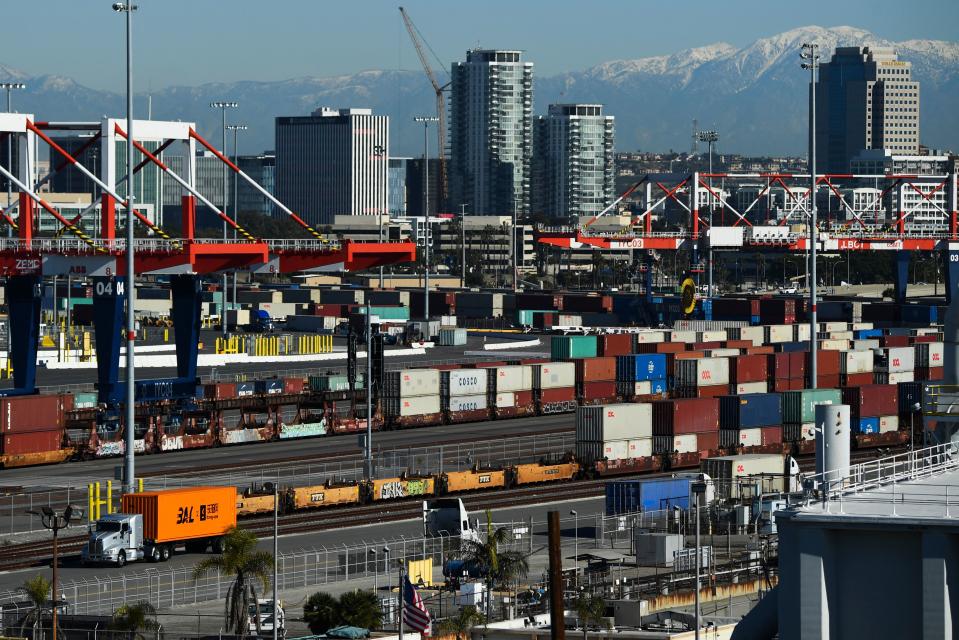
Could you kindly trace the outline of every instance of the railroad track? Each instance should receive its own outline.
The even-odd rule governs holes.
[[[281,515],[278,524],[280,535],[301,534],[419,518],[422,512],[422,501],[419,497],[365,505],[327,508]],[[462,494],[464,505],[471,511],[476,511],[543,504],[554,501],[603,496],[605,484],[611,478],[600,478],[532,485],[506,490],[493,490]],[[0,546],[0,571],[18,569],[45,564],[53,558],[49,540]],[[271,537],[273,530],[273,516],[245,518],[240,524],[263,538]],[[60,537],[59,550],[61,558],[76,556],[86,542],[86,536]],[[851,465],[877,458],[876,449],[851,451]],[[807,472],[815,469],[815,454],[810,454],[797,458],[801,470]],[[636,474],[637,477],[651,478],[671,475],[672,471],[649,474]],[[906,449],[902,447],[888,450],[885,455]]]

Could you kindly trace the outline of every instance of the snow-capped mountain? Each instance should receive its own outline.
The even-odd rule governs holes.
[[[618,149],[681,150],[689,148],[692,119],[697,117],[701,127],[720,131],[719,149],[748,153],[803,153],[806,142],[806,88],[809,76],[800,69],[798,54],[802,42],[818,42],[823,61],[828,61],[835,46],[894,46],[901,59],[913,62],[913,77],[921,81],[921,140],[929,146],[959,149],[959,127],[955,127],[959,110],[959,43],[928,40],[892,42],[859,28],[806,26],[763,38],[741,48],[720,42],[667,55],[607,62],[590,68],[549,77],[534,76],[534,112],[543,113],[550,102],[603,102],[608,113],[615,114]],[[209,109],[209,101],[227,98],[241,103],[235,117],[251,126],[243,135],[246,149],[272,149],[275,116],[305,114],[320,106],[366,106],[392,117],[392,154],[420,154],[421,137],[410,121],[413,114],[433,112],[433,92],[420,71],[375,70],[340,76],[298,78],[272,82],[211,83],[193,87],[174,86],[152,93],[153,116],[158,119],[183,119],[197,122],[201,131],[217,132],[219,117]],[[0,79],[26,81],[28,89],[15,97],[18,110],[35,112],[47,119],[92,119],[124,112],[121,95],[89,89],[66,77],[51,75],[35,77],[0,64]],[[137,97],[137,114],[145,114],[145,97]]]

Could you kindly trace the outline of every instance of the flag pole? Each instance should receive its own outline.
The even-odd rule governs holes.
[[[404,620],[405,598],[405,586],[406,580],[402,563],[400,563],[399,574],[399,628],[398,636],[399,640],[404,640]]]

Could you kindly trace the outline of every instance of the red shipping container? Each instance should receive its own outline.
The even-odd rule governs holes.
[[[805,378],[806,366],[806,352],[789,352],[789,378],[800,379]]]
[[[304,378],[293,377],[293,378],[284,378],[284,393],[289,394],[293,394],[302,393],[304,388]]]
[[[782,426],[769,426],[761,428],[762,442],[763,445],[782,443]]]
[[[599,313],[612,311],[612,296],[573,294],[566,294],[561,297],[561,304],[558,308],[570,312],[592,312]]]
[[[909,336],[884,336],[880,338],[880,343],[882,347],[904,347],[909,346]]]
[[[727,395],[729,394],[729,385],[709,385],[707,386],[698,386],[694,389],[697,397],[702,398],[714,398]]]
[[[700,432],[696,434],[697,438],[697,451],[715,451],[719,449],[719,430],[711,432]]]
[[[871,384],[855,387],[843,387],[842,392],[843,403],[850,405],[850,415],[852,419],[858,419],[862,417],[876,417],[886,415],[894,415],[898,413],[898,394],[896,385],[884,385]]]
[[[615,381],[587,381],[579,384],[580,394],[584,402],[593,402],[599,400],[614,400],[617,396],[617,386]]]
[[[686,344],[679,342],[664,342],[660,343],[651,343],[637,344],[637,353],[681,353],[686,351]],[[652,347],[652,350],[640,350],[639,347]]]
[[[702,351],[721,348],[723,343],[720,341],[708,341],[706,342],[694,342],[691,346],[691,350],[698,351]]]
[[[556,314],[552,313],[533,314],[533,327],[540,329],[550,329],[556,322]]]
[[[769,380],[787,379],[790,377],[790,362],[789,353],[780,352],[767,355],[767,374]]]
[[[841,352],[829,350],[817,350],[817,375],[831,375],[840,373],[840,358]],[[810,360],[811,356],[809,352],[800,352],[804,354],[806,371],[811,371]]]
[[[542,403],[568,402],[576,400],[576,394],[575,387],[566,387],[562,388],[557,388],[541,390],[540,393],[540,398]]]
[[[872,372],[863,372],[865,373],[851,374],[840,374],[840,385],[844,387],[856,387],[866,385],[870,385],[874,383],[874,376]]]
[[[209,383],[204,385],[204,397],[210,399],[220,399],[236,397],[236,383]]]
[[[529,365],[549,363],[553,361],[549,358],[528,358],[517,361],[522,365]]]
[[[4,434],[44,431],[55,431],[63,428],[63,422],[64,400],[62,395],[31,395],[0,398],[0,428]]]
[[[943,367],[915,367],[915,380],[920,381],[937,381],[943,379]]]
[[[6,455],[18,455],[60,450],[62,445],[63,433],[62,429],[42,431],[9,433],[2,438],[2,453]]]
[[[753,347],[753,342],[748,340],[728,340],[721,343],[722,348],[728,348],[747,349]]]
[[[575,379],[577,383],[585,382],[616,381],[616,357],[597,357],[595,358],[584,358],[574,360],[575,366]]]
[[[741,355],[730,360],[730,384],[735,385],[750,382],[763,382],[767,380],[767,364],[768,356],[762,355]]]
[[[719,431],[719,400],[715,398],[689,398],[658,401],[652,403],[653,434],[671,436],[689,433],[710,432]]]
[[[634,337],[630,334],[612,334],[608,335],[599,336],[597,340],[597,351],[599,356],[608,356],[629,355],[633,353],[633,345]]]
[[[840,388],[840,375],[837,373],[833,374],[819,374],[817,380],[818,378],[817,388]],[[801,387],[805,389],[810,387]]]
[[[755,346],[747,347],[745,351],[745,355],[764,354],[771,354],[775,353],[774,347],[767,345],[761,346]]]
[[[676,360],[683,360],[700,359],[706,357],[705,351],[684,351],[684,352],[673,354]]]

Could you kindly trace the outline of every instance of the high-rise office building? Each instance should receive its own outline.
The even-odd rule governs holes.
[[[407,215],[414,216],[422,216],[424,211],[424,195],[428,195],[428,214],[433,217],[440,213],[447,213],[442,206],[442,195],[440,189],[440,163],[438,159],[432,157],[428,163],[428,175],[424,170],[424,158],[413,158],[408,161],[406,173],[406,189]],[[428,181],[428,187],[424,193],[424,181]]]
[[[603,113],[602,105],[594,104],[551,104],[546,116],[537,117],[534,126],[533,182],[532,213],[544,215],[552,219],[564,219],[599,214],[614,198],[614,117]]]
[[[238,213],[252,213],[264,215],[272,215],[274,211],[274,205],[260,191],[231,171],[229,175],[232,189],[235,182]],[[240,169],[272,195],[275,188],[275,157],[273,153],[268,152],[260,155],[239,156],[237,164]],[[230,191],[230,198],[232,202],[234,191]]]
[[[401,217],[407,215],[407,186],[408,164],[411,158],[401,157],[391,157],[388,161],[388,209],[390,217]]]
[[[911,79],[911,63],[899,60],[894,49],[882,47],[838,47],[829,63],[821,63],[816,90],[817,148],[825,162],[816,170],[843,174],[849,171],[851,159],[865,149],[885,149],[894,154],[917,155],[919,151],[919,82]]]
[[[335,215],[379,215],[387,213],[389,138],[389,120],[387,116],[374,115],[370,109],[335,109],[321,108],[306,116],[276,118],[276,185],[278,199],[313,225],[332,225]]]
[[[529,212],[530,196],[530,168],[532,153],[532,63],[523,61],[522,51],[474,49],[467,52],[466,61],[453,63],[450,108],[450,208],[457,212],[461,204],[465,204],[470,215],[511,215],[514,211],[521,217]]]

